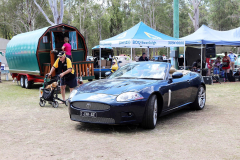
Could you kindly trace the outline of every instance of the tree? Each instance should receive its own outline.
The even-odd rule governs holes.
[[[192,5],[193,9],[191,7],[191,10],[193,14],[193,16],[189,13],[188,13],[191,20],[193,24],[195,31],[199,28],[199,6],[202,0],[189,0],[190,4]]]
[[[43,10],[41,6],[35,1],[37,0],[34,0],[34,2],[38,8],[42,13],[48,22],[49,24],[53,25],[62,23],[63,19],[64,11],[64,7],[63,0],[60,0],[60,11],[58,11],[58,9],[57,0],[48,0],[50,7],[51,8],[54,20],[54,22],[50,21],[50,20]]]
[[[212,0],[210,1],[209,2],[209,11],[210,9],[209,15],[209,19],[211,23],[213,28],[222,31],[232,29],[238,27],[239,27],[239,3],[238,1],[220,0]]]

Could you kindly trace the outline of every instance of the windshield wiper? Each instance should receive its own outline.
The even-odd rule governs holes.
[[[155,80],[164,80],[161,78],[139,78],[142,79]]]

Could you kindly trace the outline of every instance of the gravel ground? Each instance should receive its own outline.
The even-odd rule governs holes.
[[[153,130],[145,130],[136,125],[123,125],[119,126],[87,124],[76,122],[70,120],[67,107],[61,104],[58,108],[54,108],[49,105],[42,107],[38,106],[39,101],[39,97],[38,89],[41,85],[35,85],[33,89],[28,90],[22,88],[11,81],[3,81],[0,85],[0,92],[1,90],[0,103],[0,159],[8,159],[12,160],[17,159],[42,159],[46,160],[65,159],[102,159],[106,160],[119,159],[196,159],[204,160],[235,159],[240,159],[240,109],[239,105],[240,101],[240,83],[230,83],[207,85],[207,102],[204,110],[200,111],[193,111],[187,108],[163,117],[159,118],[156,128]]]

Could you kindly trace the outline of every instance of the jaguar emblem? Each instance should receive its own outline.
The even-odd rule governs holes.
[[[91,103],[87,103],[86,105],[86,109],[90,109],[91,107]]]

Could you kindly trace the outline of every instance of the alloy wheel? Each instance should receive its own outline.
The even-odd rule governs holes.
[[[201,87],[198,94],[198,103],[200,108],[203,108],[205,104],[206,98],[205,89],[202,87]]]
[[[157,99],[156,98],[154,102],[153,115],[153,120],[155,126],[157,122],[158,110]]]

